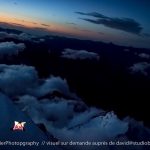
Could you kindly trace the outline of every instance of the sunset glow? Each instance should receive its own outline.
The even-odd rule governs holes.
[[[25,28],[35,29],[39,28],[42,33],[42,29],[45,34],[52,34],[50,33],[61,35],[74,37],[84,39],[88,39],[107,42],[113,42],[119,44],[125,44],[129,45],[142,46],[149,47],[149,36],[144,36],[150,34],[149,23],[148,8],[147,8],[149,3],[146,5],[139,1],[136,4],[136,9],[134,8],[135,6],[134,2],[131,2],[130,6],[125,2],[121,3],[117,2],[115,6],[112,0],[108,4],[112,5],[111,10],[105,1],[100,1],[96,0],[92,2],[90,1],[86,1],[86,6],[84,0],[79,2],[80,1],[67,1],[63,0],[61,1],[55,0],[57,1],[45,0],[43,4],[42,0],[35,1],[37,0],[28,1],[30,0],[21,0],[23,1],[16,0],[12,1],[8,0],[0,0],[0,23],[6,23],[13,26]],[[141,17],[138,9],[142,10],[141,12],[144,17]],[[123,7],[128,5],[128,11]],[[117,12],[118,9],[119,15]],[[133,13],[133,9],[135,10]]]

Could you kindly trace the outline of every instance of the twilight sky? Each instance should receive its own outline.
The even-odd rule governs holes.
[[[86,39],[98,40],[108,42],[113,42],[117,44],[126,45],[130,45],[140,47],[146,47],[150,48],[150,15],[149,11],[150,7],[150,0],[87,0],[0,0],[0,26],[6,26],[12,25],[14,28],[27,30],[29,29],[35,32],[44,34],[55,33],[59,35],[71,36],[79,38]]]

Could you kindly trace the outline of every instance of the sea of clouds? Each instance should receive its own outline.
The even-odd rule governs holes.
[[[60,77],[51,75],[47,78],[39,78],[37,70],[32,66],[23,65],[23,64],[18,65],[14,65],[0,64],[0,90],[3,97],[7,97],[25,114],[31,118],[33,122],[37,125],[41,124],[45,127],[47,132],[58,140],[63,141],[78,141],[82,142],[87,141],[108,141],[112,140],[129,141],[127,140],[139,141],[143,140],[146,141],[150,139],[150,129],[144,126],[142,122],[138,122],[130,117],[127,117],[123,119],[119,119],[117,115],[113,112],[107,112],[99,108],[88,106],[77,95],[71,91],[69,86],[67,80]],[[74,60],[78,59],[83,60],[87,59],[92,60],[99,60],[100,56],[96,53],[83,50],[79,50],[65,49],[62,53],[61,57]],[[21,51],[23,51],[26,47],[24,43],[4,42],[0,42],[0,57],[16,55]],[[0,39],[10,38],[17,39],[21,41],[29,41],[35,38],[24,33],[19,34],[14,34],[10,33],[0,32]],[[134,64],[129,68],[131,73],[135,73],[140,72],[145,75],[147,75],[146,69],[150,67],[148,63],[144,62]],[[99,147],[90,147],[90,149],[99,149]],[[140,146],[139,149],[144,149],[144,146]],[[142,54],[141,58],[142,57],[149,57]],[[79,149],[79,147],[74,147],[74,149]]]
[[[50,76],[48,79],[41,79],[38,77],[38,73],[35,68],[31,66],[21,65],[12,65],[0,64],[0,89],[2,93],[10,98],[19,108],[21,110],[31,118],[35,124],[43,124],[48,132],[52,135],[57,139],[61,141],[98,141],[121,140],[125,141],[130,140],[147,140],[150,136],[150,130],[141,123],[136,121],[129,117],[120,120],[114,112],[106,112],[98,108],[92,107],[87,106],[76,94],[71,92],[68,84],[66,80],[59,77]],[[55,95],[56,91],[62,95]],[[132,136],[132,134],[136,134],[136,137]]]

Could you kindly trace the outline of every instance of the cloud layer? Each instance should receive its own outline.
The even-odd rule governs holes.
[[[46,40],[42,39],[41,39],[35,36],[25,33],[16,34],[14,33],[0,32],[0,40],[7,39],[7,38],[16,39],[21,41],[25,41],[38,42],[43,42]]]
[[[145,140],[150,138],[150,131],[141,124],[137,122],[130,118],[125,118],[124,120],[120,120],[113,112],[106,112],[100,109],[93,107],[89,107],[80,99],[71,92],[68,85],[66,80],[59,77],[50,76],[49,78],[45,79],[40,79],[37,72],[34,67],[30,66],[20,65],[10,65],[0,64],[0,89],[3,94],[8,95],[21,110],[29,116],[30,116],[34,123],[38,125],[41,124],[45,126],[46,132],[51,134],[57,139],[61,141],[76,141],[80,142],[85,141],[98,141],[121,140],[128,141],[135,134],[134,132],[136,129],[136,135],[133,140],[138,140],[142,138]],[[90,149],[99,149],[99,147],[91,146]],[[62,92],[61,96],[57,94]],[[74,147],[75,149],[79,149],[79,147]]]
[[[17,95],[28,93],[28,92],[30,89],[35,87],[37,80],[38,77],[37,74],[36,70],[32,67],[23,65],[10,65],[0,64],[0,87],[1,91],[2,91],[8,95],[14,96]]]
[[[129,68],[129,69],[131,73],[136,74],[138,73],[143,75],[147,76],[149,71],[150,71],[150,64],[146,62],[141,62],[137,63],[133,64],[134,65]]]
[[[131,33],[136,34],[140,34],[143,28],[142,28],[140,24],[133,19],[129,18],[123,18],[109,17],[99,13],[95,12],[88,13],[80,12],[75,12],[78,14],[85,16],[95,17],[95,19],[85,18],[80,18],[80,19],[96,24],[100,24],[101,26],[101,24],[107,27],[120,30]]]
[[[62,53],[61,57],[69,59],[73,59],[74,60],[78,59],[83,60],[87,59],[94,60],[92,59],[99,60],[100,58],[100,57],[97,53],[91,52],[84,50],[77,50],[69,49],[65,49]]]
[[[50,97],[49,96],[54,94],[54,92],[58,96],[70,98],[78,98],[75,94],[70,91],[68,84],[66,80],[59,77],[56,77],[52,76],[44,80],[38,78],[38,73],[35,68],[31,66],[21,65],[10,65],[0,64],[0,90],[10,96],[18,96],[24,94],[31,94],[39,98],[46,96]],[[12,84],[13,86],[13,87],[11,86]]]
[[[1,42],[0,45],[0,57],[9,56],[16,55],[20,52],[24,50],[26,47],[24,43],[21,43],[17,44],[13,42]]]
[[[92,108],[85,107],[85,105],[83,102],[77,101],[68,100],[56,98],[52,100],[47,100],[47,99],[39,101],[34,97],[28,96],[30,95],[26,95],[22,97],[21,97],[19,101],[17,103],[21,109],[23,109],[26,113],[30,115],[34,122],[38,124],[44,124],[49,132],[53,134],[57,139],[61,139],[63,141],[88,141],[86,140],[92,141],[103,140],[117,137],[118,135],[127,133],[128,128],[128,123],[120,120],[117,117],[113,112],[105,113],[101,110],[96,109],[91,107]],[[81,109],[76,110],[77,104]]]

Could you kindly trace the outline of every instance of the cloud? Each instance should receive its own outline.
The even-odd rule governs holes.
[[[39,41],[41,42],[45,42],[45,39],[41,38],[40,39]]]
[[[116,137],[121,134],[125,134],[127,132],[128,128],[128,123],[122,121],[118,119],[116,115],[112,112],[106,113],[104,116],[103,111],[102,111],[95,108],[89,108],[82,110],[84,111],[75,112],[75,109],[74,109],[77,104],[82,106],[85,107],[83,103],[79,101],[75,101],[55,98],[56,99],[50,100],[44,100],[38,101],[35,97],[31,97],[31,96],[26,95],[22,97],[21,97],[17,104],[20,108],[26,112],[32,119],[37,124],[41,123],[45,125],[47,130],[51,133],[58,139],[69,141],[73,140],[76,141],[85,141],[90,140],[88,141],[102,140]],[[89,133],[91,134],[87,134],[87,132]]]
[[[81,101],[75,101],[63,99],[64,98],[43,99],[39,101],[37,98],[29,95],[25,95],[21,97],[16,103],[20,109],[27,113],[36,124],[43,124],[48,132],[52,134],[55,138],[61,141],[67,141],[84,142],[89,141],[89,142],[93,141],[97,142],[104,141],[125,141],[123,142],[131,141],[148,140],[150,137],[150,130],[140,123],[129,117],[125,118],[126,119],[121,120],[112,112],[106,112],[102,110],[92,107],[88,107]],[[82,109],[79,109],[79,111],[75,111],[75,106],[80,105]],[[100,147],[88,146],[89,149],[98,149]],[[82,149],[83,147],[74,146],[74,149]],[[142,146],[139,147],[142,149]]]
[[[82,105],[82,102],[77,102],[69,100],[69,101],[66,100],[62,98],[53,98],[52,100],[48,99],[43,99],[40,101],[35,97],[29,95],[25,95],[21,97],[20,97],[19,101],[18,101],[15,103],[19,105],[19,107],[29,114],[35,123],[42,123],[49,122],[51,126],[51,124],[51,123],[53,124],[52,126],[54,126],[57,128],[61,128],[67,125],[70,119],[69,118],[75,113],[74,110],[74,105],[78,103],[81,105]],[[48,126],[49,124],[45,125]],[[34,105],[34,107],[32,106]],[[33,110],[32,108],[33,107]]]
[[[36,87],[38,88],[34,91],[36,96],[38,97],[42,97],[46,95],[53,95],[51,94],[56,93],[60,96],[63,96],[73,98],[77,98],[77,96],[73,93],[70,91],[68,84],[66,80],[59,77],[56,77],[52,76],[48,78],[49,79],[44,80],[43,84],[38,87]]]
[[[149,129],[145,127],[141,124],[134,120],[129,117],[122,120],[120,120],[114,112],[105,112],[104,110],[93,107],[87,106],[82,100],[77,97],[71,97],[72,93],[70,92],[69,87],[66,80],[59,77],[54,77],[52,76],[46,79],[40,79],[37,72],[34,67],[30,66],[20,65],[10,65],[0,64],[0,91],[11,98],[17,98],[17,101],[13,101],[26,115],[30,117],[35,124],[40,124],[44,125],[46,129],[46,133],[52,134],[57,140],[62,141],[73,141],[77,142],[94,141],[98,142],[103,141],[116,140],[116,141],[124,139],[124,141],[128,141],[132,139],[133,141],[144,140],[148,140],[150,137],[150,133]],[[68,100],[64,97],[57,97],[59,96],[51,97],[46,94],[51,95],[53,91],[58,91],[62,93],[70,96]],[[90,146],[89,149],[97,150],[99,147]],[[82,149],[82,147],[74,146],[74,149]],[[44,95],[45,97],[40,98]]]
[[[8,95],[13,95],[13,96],[25,93],[29,93],[28,92],[31,88],[35,88],[35,86],[37,83],[38,76],[36,71],[34,67],[32,67],[24,65],[10,65],[0,64],[0,87],[1,91],[2,91]]]
[[[76,13],[81,15],[90,16],[98,18],[105,18],[103,19],[107,18],[109,18],[99,13],[95,12],[88,13],[80,12],[76,12]]]
[[[36,37],[26,33],[16,34],[11,33],[7,35],[9,36],[7,37],[12,38],[24,41],[31,41]]]
[[[50,25],[45,24],[41,24],[41,25],[46,27],[50,27]]]
[[[59,77],[56,77],[52,76],[44,80],[45,79],[41,80],[39,79],[38,74],[35,68],[31,66],[21,65],[10,65],[0,64],[0,87],[1,91],[2,91],[8,95],[16,97],[14,96],[17,96],[23,94],[30,94],[37,97],[43,97],[47,98],[55,96],[70,98],[75,99],[79,99],[76,95],[70,91],[68,84],[66,80]]]
[[[135,34],[140,35],[141,32],[143,28],[141,26],[138,22],[133,19],[129,18],[115,18],[106,16],[102,14],[95,12],[89,13],[79,12],[75,12],[78,14],[86,16],[95,17],[95,19],[84,18],[80,18],[80,19],[96,24],[100,24],[101,26],[101,24],[107,27],[115,29],[120,30],[131,33]]]
[[[116,137],[121,134],[125,134],[127,132],[128,128],[128,123],[122,121],[118,119],[114,113],[113,113],[110,112],[105,115],[104,116],[100,115],[99,116],[94,118],[94,117],[89,119],[85,121],[87,122],[75,128],[70,130],[66,129],[66,128],[61,131],[61,134],[60,134],[57,132],[56,132],[58,137],[64,140],[70,141],[69,140],[69,139],[75,141],[101,141],[111,139],[117,138]],[[78,130],[78,134],[77,132]],[[88,113],[87,114],[88,116]],[[87,134],[88,133],[90,134]]]
[[[25,41],[29,41],[33,39],[31,38],[36,38],[34,36],[24,33],[17,34],[4,32],[0,32],[0,39],[2,39],[11,38],[20,40]]]
[[[3,39],[8,38],[8,36],[9,34],[5,32],[0,32],[0,40]]]
[[[0,56],[1,58],[5,56],[19,55],[17,54],[22,51],[26,48],[26,47],[24,43],[15,44],[14,42],[1,42],[0,45]]]
[[[12,25],[20,27],[26,27],[24,25],[17,23],[11,23]]]
[[[36,25],[37,24],[39,23],[35,22],[34,22],[21,19],[14,18],[15,20],[20,22],[24,22]]]
[[[84,50],[77,50],[69,49],[65,49],[62,53],[61,57],[69,59],[73,59],[74,60],[78,59],[83,60],[87,59],[94,60],[92,59],[99,60],[100,58],[100,57],[97,53],[91,52]]]
[[[66,22],[66,24],[74,25],[78,25],[76,23],[70,22]]]
[[[25,41],[29,41],[33,39],[34,37],[35,39],[35,37],[25,33],[21,33],[20,35],[19,33],[18,39]],[[11,36],[11,35],[10,34],[10,36]],[[12,36],[13,38],[13,35]]]
[[[115,137],[120,134],[122,134],[126,132],[128,128],[128,124],[118,119],[114,113],[104,113],[104,111],[96,108],[86,106],[82,101],[76,98],[76,100],[72,99],[66,99],[58,97],[45,97],[44,99],[38,100],[39,95],[34,94],[37,92],[42,93],[42,96],[55,90],[62,92],[62,93],[70,95],[69,87],[68,86],[66,80],[63,80],[59,77],[51,77],[43,81],[39,79],[36,71],[34,67],[22,65],[8,65],[0,64],[0,88],[2,92],[12,97],[18,96],[19,100],[16,103],[21,109],[27,113],[36,124],[40,124],[41,123],[45,125],[47,130],[59,139],[66,140],[89,140],[101,138],[100,139]],[[88,136],[86,134],[88,130],[92,134]],[[100,132],[102,134],[96,134]]]
[[[149,59],[150,57],[150,55],[145,53],[141,53],[137,55],[141,58]]]
[[[37,43],[42,42],[46,41],[44,40],[46,39],[42,39],[38,37],[25,33],[16,34],[14,33],[0,32],[0,40],[6,39],[10,38],[15,39],[22,41],[28,41]]]
[[[133,64],[134,65],[129,68],[130,72],[134,74],[139,73],[143,75],[147,76],[150,68],[150,64],[146,62],[141,62],[137,63]]]

